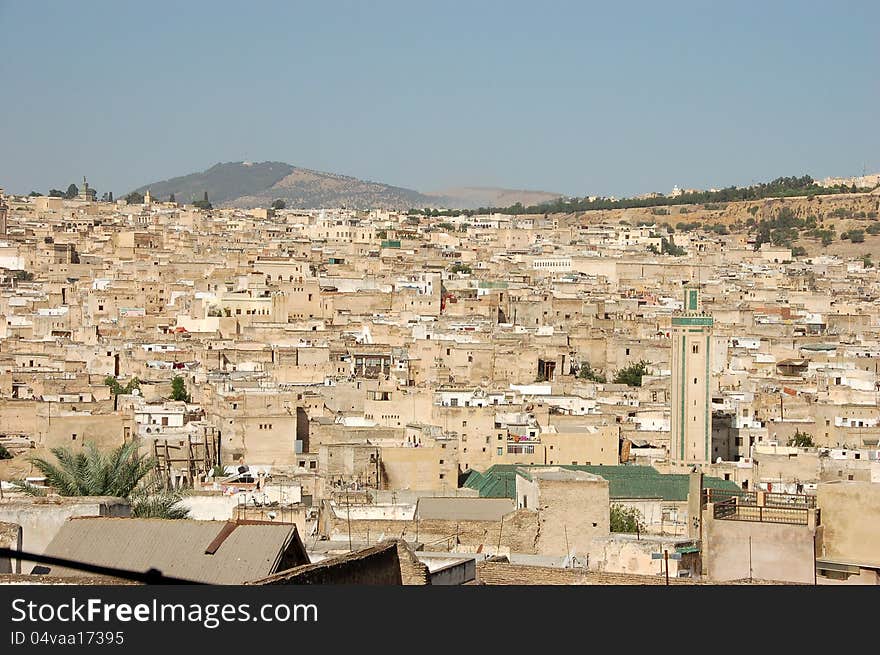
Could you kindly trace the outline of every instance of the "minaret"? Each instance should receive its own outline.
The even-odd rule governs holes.
[[[79,195],[79,199],[90,202],[96,201],[96,193],[92,188],[91,190],[84,175],[83,177],[83,184],[80,190]]]
[[[5,201],[4,196],[4,190],[0,187],[0,235],[5,236],[7,233],[7,221],[8,207]]]
[[[683,310],[674,313],[671,322],[671,333],[673,341],[671,366],[672,370],[670,460],[675,464],[705,464],[711,462],[712,450],[711,438],[712,430],[710,379],[710,352],[713,317],[702,311],[699,285],[689,284],[684,287],[684,299]]]

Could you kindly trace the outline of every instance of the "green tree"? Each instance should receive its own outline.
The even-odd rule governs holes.
[[[107,376],[104,381],[104,385],[109,386],[113,395],[130,395],[134,389],[140,389],[140,383],[139,378],[134,377],[123,387],[114,376]]]
[[[74,184],[70,184],[64,196],[67,199],[71,199],[77,197],[79,193],[78,187]]]
[[[49,197],[59,197],[63,198],[66,194],[62,191],[57,189],[50,189],[49,192]]]
[[[280,199],[276,199],[272,204],[271,207],[276,210],[282,210],[286,208],[286,204],[284,200]]]
[[[581,379],[585,379],[600,383],[606,383],[606,376],[600,371],[595,371],[587,360],[580,365],[577,377]]]
[[[459,263],[455,263],[450,270],[453,274],[461,272],[468,275],[472,273],[471,267],[465,264]]]
[[[686,249],[677,245],[670,239],[663,237],[661,240],[661,254],[668,254],[674,256],[682,256],[687,253]]]
[[[35,191],[31,191],[28,195],[30,196],[28,197],[41,197],[43,194],[40,193]]]
[[[632,507],[628,507],[618,503],[613,503],[610,508],[610,532],[615,533],[635,533],[644,532],[646,527],[643,515],[637,508]]]
[[[144,198],[143,194],[133,191],[124,198],[127,204],[144,204]]]
[[[648,370],[649,362],[644,360],[640,360],[616,371],[613,378],[614,384],[625,384],[629,386],[637,387],[641,386],[643,376],[647,374]]]
[[[171,193],[169,197],[169,203],[176,203],[175,194],[173,193]]]
[[[145,478],[155,469],[155,460],[139,453],[138,441],[130,441],[117,448],[103,452],[89,441],[81,451],[75,452],[65,446],[51,449],[56,461],[52,462],[42,457],[33,457],[29,459],[46,479],[46,483],[62,496],[113,496],[130,500],[133,516],[145,518],[186,518],[189,511],[178,505],[180,496],[159,491],[144,483]],[[44,495],[45,491],[32,485],[26,483],[18,485],[22,490],[33,495]]]
[[[795,434],[788,440],[788,446],[807,448],[811,448],[815,447],[812,435],[808,433],[802,432],[800,430],[796,430]]]
[[[854,229],[849,231],[849,238],[852,243],[862,243],[865,241],[864,230],[858,229]]]
[[[175,376],[172,380],[172,388],[171,399],[175,401],[182,401],[187,403],[191,402],[191,395],[187,392],[184,378],[180,376]]]
[[[0,460],[5,460],[10,459],[13,457],[12,455],[7,449],[4,445],[0,444]]]

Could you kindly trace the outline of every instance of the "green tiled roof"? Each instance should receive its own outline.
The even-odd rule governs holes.
[[[562,469],[582,471],[601,476],[609,481],[609,494],[612,499],[660,498],[667,501],[687,501],[689,482],[689,474],[663,474],[648,466],[617,465],[613,466],[560,465]],[[500,498],[504,497],[515,498],[517,468],[527,472],[531,465],[494,465],[482,473],[471,471],[464,482],[464,486],[478,491],[481,497]],[[703,476],[703,488],[740,490],[740,486],[733,482],[710,476]],[[542,465],[533,468],[544,468]]]

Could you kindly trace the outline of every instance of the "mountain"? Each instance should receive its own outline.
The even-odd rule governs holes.
[[[440,207],[467,209],[489,206],[505,206],[521,202],[526,205],[557,198],[559,194],[480,187],[468,187],[438,192],[424,193],[410,189],[297,167],[281,162],[230,162],[219,163],[204,171],[142,186],[135,190],[141,194],[149,190],[155,200],[166,200],[173,193],[177,202],[189,202],[202,199],[206,191],[212,205],[242,208],[267,207],[276,199],[284,200],[287,207],[308,209],[343,206],[360,209],[379,208],[404,210],[409,208]]]
[[[437,192],[427,192],[426,195],[435,198],[435,202],[445,207],[450,207],[460,209],[473,209],[493,207],[509,207],[519,202],[524,206],[531,206],[559,199],[562,194],[539,191],[516,190],[492,187],[460,187]]]

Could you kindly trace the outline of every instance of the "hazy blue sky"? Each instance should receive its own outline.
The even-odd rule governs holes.
[[[557,1],[315,2],[169,2],[0,0],[0,185],[15,193],[65,187],[87,175],[96,189],[121,194],[141,184],[204,169],[219,161],[274,160],[428,191],[459,185],[490,185],[548,190],[573,195],[600,194],[630,195],[680,186],[706,188],[808,173],[816,177],[880,171],[880,2],[567,2]]]

